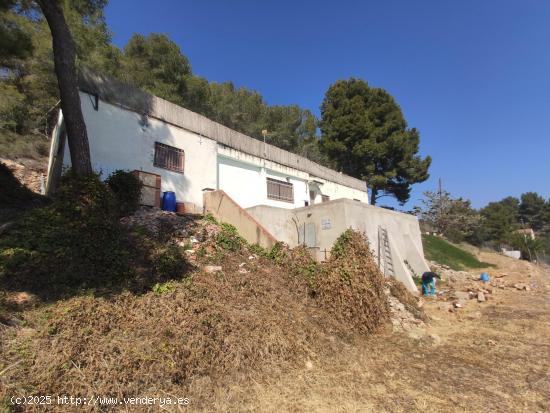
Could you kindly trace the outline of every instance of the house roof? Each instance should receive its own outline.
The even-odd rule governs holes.
[[[312,178],[317,177],[359,190],[367,192],[367,187],[365,182],[318,164],[306,158],[262,142],[211,120],[206,117],[107,76],[95,73],[84,68],[80,73],[79,84],[81,91],[96,95],[103,101],[120,106],[129,110],[155,118],[193,132],[239,151],[308,173]]]

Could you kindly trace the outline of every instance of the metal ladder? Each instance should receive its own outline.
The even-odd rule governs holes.
[[[394,276],[394,270],[392,257],[387,230],[379,225],[378,230],[378,263],[379,267],[385,276]]]

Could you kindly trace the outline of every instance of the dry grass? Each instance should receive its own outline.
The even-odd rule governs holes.
[[[369,286],[360,280],[359,272],[353,274],[353,285],[343,284],[326,271],[317,276],[319,296],[312,298],[310,273],[321,268],[299,250],[287,254],[301,258],[292,263],[297,272],[292,276],[266,258],[250,258],[251,254],[246,246],[235,247],[240,240],[228,241],[233,234],[216,233],[202,244],[203,255],[195,265],[200,268],[209,263],[222,264],[222,272],[197,271],[185,280],[157,286],[151,292],[140,294],[126,292],[105,296],[79,296],[21,311],[17,328],[7,328],[2,344],[0,370],[17,362],[17,368],[9,369],[1,378],[0,398],[29,394],[72,395],[82,397],[93,394],[120,397],[138,397],[167,394],[191,397],[195,409],[216,410],[231,400],[236,401],[231,389],[248,389],[252,383],[260,383],[264,378],[281,376],[287,372],[319,364],[355,340],[354,332],[366,332],[380,326],[387,318],[372,318],[372,305],[388,305],[377,301],[359,303],[352,290],[359,289],[363,294]],[[353,310],[345,300],[339,305],[335,297],[350,297],[359,308]],[[361,267],[360,271],[370,283],[369,267]],[[26,411],[43,410],[43,406],[28,406]],[[358,327],[358,319],[370,324],[363,329]],[[346,263],[353,255],[341,257],[339,263]],[[384,284],[376,268],[374,279]],[[230,397],[225,403],[219,397]]]
[[[46,305],[22,308],[14,316],[19,322],[0,331],[0,398],[14,395],[47,394],[131,396],[177,396],[190,398],[189,411],[344,412],[393,412],[546,411],[550,409],[550,345],[550,305],[548,291],[541,288],[527,293],[507,289],[493,294],[496,298],[486,303],[471,302],[460,314],[440,310],[438,302],[428,302],[426,311],[433,321],[427,330],[396,334],[380,328],[386,318],[383,309],[374,313],[348,307],[346,300],[358,300],[348,286],[378,289],[378,271],[358,280],[359,269],[369,269],[370,259],[359,246],[349,258],[336,254],[320,277],[309,278],[313,266],[304,254],[292,273],[264,258],[249,259],[250,253],[245,247],[227,254],[212,238],[204,243],[198,268],[211,261],[222,265],[224,271],[209,273],[198,271],[184,281],[175,281],[167,288],[136,295],[127,292],[107,297],[80,296]],[[373,335],[363,333],[372,329],[356,325],[356,317],[364,317],[379,332]],[[416,305],[416,300],[396,286],[395,290],[407,306]],[[116,408],[85,406],[78,411],[127,411]],[[49,411],[75,411],[74,407],[50,406]],[[159,407],[133,407],[129,411],[159,411]],[[48,411],[47,407],[18,409],[8,406],[14,411]],[[439,335],[441,342],[432,339],[430,333]],[[525,271],[517,267],[518,278]],[[342,277],[341,268],[351,278]],[[370,297],[377,301],[383,295]]]

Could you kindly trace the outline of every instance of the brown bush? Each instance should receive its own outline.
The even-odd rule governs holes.
[[[384,292],[385,279],[375,262],[366,237],[359,232],[349,229],[342,234],[333,247],[330,260],[326,264],[324,270],[316,281],[317,286],[316,291],[319,303],[352,329],[364,333],[372,333],[389,320],[389,308],[387,298]]]
[[[289,282],[267,258],[249,259],[250,253],[245,245],[238,251],[231,251],[218,258],[224,270],[213,273],[198,271],[186,280],[156,285],[149,293],[136,295],[128,291],[108,298],[84,296],[59,301],[50,306],[39,308],[25,314],[26,319],[32,320],[33,337],[25,337],[12,330],[5,344],[0,343],[0,359],[7,355],[8,365],[18,362],[17,348],[24,346],[29,355],[4,377],[0,378],[0,398],[22,393],[22,387],[37,394],[67,394],[82,396],[93,394],[117,396],[142,396],[158,394],[190,395],[196,409],[203,400],[212,400],[211,391],[222,383],[237,384],[249,377],[302,367],[305,360],[315,360],[326,352],[338,351],[322,327],[330,323],[330,316],[323,314],[323,318],[329,318],[321,327],[311,315],[305,291],[289,286]],[[209,263],[210,257],[206,255],[200,265]],[[216,411],[212,406],[202,407],[207,411]],[[226,250],[213,250],[214,256]],[[37,406],[27,411],[42,411]]]

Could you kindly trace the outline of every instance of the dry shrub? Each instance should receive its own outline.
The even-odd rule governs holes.
[[[386,281],[390,289],[390,294],[399,300],[411,314],[417,318],[428,322],[428,318],[424,311],[420,308],[419,303],[418,297],[414,296],[410,291],[408,291],[404,284],[394,278],[390,278]]]
[[[225,386],[241,386],[257,379],[264,380],[291,371],[303,372],[307,363],[319,364],[348,345],[341,337],[374,331],[388,318],[388,309],[383,290],[384,280],[376,268],[364,236],[348,231],[339,241],[334,257],[326,266],[316,263],[304,248],[288,249],[280,245],[265,256],[251,257],[250,247],[239,241],[231,228],[225,227],[209,236],[196,251],[197,268],[216,262],[223,267],[219,272],[196,271],[187,279],[155,284],[149,292],[137,294],[130,291],[103,297],[90,295],[65,299],[21,313],[27,329],[10,328],[0,346],[0,369],[18,362],[17,369],[10,369],[0,379],[0,402],[8,396],[30,394],[71,395],[85,397],[91,394],[121,397],[161,396],[168,394],[190,397],[195,410],[217,411],[215,392]],[[30,406],[26,411],[44,411],[38,406]],[[118,411],[104,406],[101,411]],[[131,411],[148,410],[145,406]]]
[[[309,290],[309,294],[315,296],[317,287],[317,279],[323,270],[321,265],[314,259],[310,253],[304,246],[300,246],[290,249],[285,244],[277,244],[270,252],[272,259],[284,269],[285,273],[293,278],[295,282],[305,281]]]
[[[379,270],[369,246],[368,241],[362,233],[348,229],[337,240],[331,252],[331,259],[327,262],[321,277],[317,276],[317,298],[321,306],[326,308],[339,319],[349,325],[351,329],[363,333],[372,333],[389,320],[389,308],[387,298],[384,292],[385,279]]]
[[[171,282],[170,288],[158,288],[144,295],[125,293],[110,298],[92,297],[75,297],[26,314],[27,319],[32,320],[32,337],[11,337],[11,349],[3,351],[5,355],[23,346],[31,357],[27,357],[0,382],[0,397],[22,393],[22,384],[34,394],[51,394],[133,396],[171,395],[191,396],[195,409],[205,400],[214,400],[210,392],[222,383],[235,385],[252,376],[277,374],[297,367],[303,368],[305,360],[315,360],[327,352],[338,351],[321,326],[309,314],[307,294],[289,287],[288,279],[279,273],[271,261],[261,258],[249,260],[250,253],[245,247],[239,252],[232,251],[223,258],[223,271],[214,273],[197,272],[191,279]],[[9,364],[20,358],[13,352]],[[205,410],[214,411],[213,406],[202,406]]]

